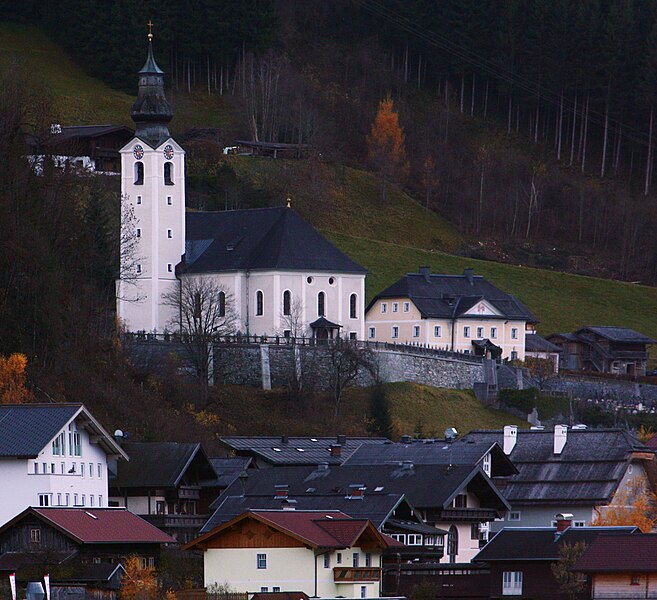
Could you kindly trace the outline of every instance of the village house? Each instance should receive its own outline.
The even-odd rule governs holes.
[[[631,329],[620,327],[596,326],[586,326],[572,333],[557,333],[547,336],[547,340],[560,349],[560,365],[561,369],[592,371],[622,375],[640,376],[645,375],[647,361],[649,357],[647,346],[657,342],[653,339]]]
[[[584,544],[588,546],[607,533],[620,533],[631,534],[639,530],[635,527],[572,527],[572,515],[566,514],[552,515],[557,527],[539,527],[505,528],[498,532],[474,559],[478,562],[487,564],[490,568],[489,589],[482,591],[486,597],[493,599],[511,596],[536,600],[571,600],[570,596],[562,590],[552,571],[552,566],[558,562],[562,545]],[[581,597],[590,597],[590,588]]]
[[[573,571],[585,574],[589,579],[588,586],[591,591],[589,598],[596,600],[615,598],[626,600],[657,597],[657,534],[645,534],[637,533],[632,535],[626,534],[599,535],[588,547],[573,567]]]
[[[62,403],[58,404],[36,404],[0,405],[0,481],[12,483],[0,487],[0,524],[4,523],[28,507],[75,507],[102,508],[108,506],[108,459],[123,461],[128,459],[127,455],[83,405]]]
[[[645,489],[654,488],[655,452],[622,429],[587,429],[582,426],[571,428],[564,425],[556,425],[553,430],[520,430],[515,426],[506,426],[503,430],[491,431],[475,430],[463,436],[463,440],[500,444],[517,470],[517,474],[493,477],[494,482],[511,506],[502,520],[491,523],[492,531],[510,527],[554,527],[556,513],[573,513],[573,527],[583,527],[593,524],[598,514],[604,515],[606,506],[627,502],[627,498]]]
[[[117,315],[128,332],[160,332],[176,330],[176,307],[170,303],[181,281],[206,282],[215,292],[218,312],[234,317],[234,331],[247,335],[293,337],[335,337],[339,334],[350,339],[364,339],[365,269],[346,256],[289,207],[282,207],[214,212],[185,212],[185,152],[170,135],[168,125],[173,115],[164,93],[164,74],[157,65],[149,42],[148,59],[139,74],[139,93],[131,113],[136,125],[135,137],[121,149],[122,237],[122,276],[117,282]]]
[[[202,550],[204,558],[204,581],[206,587],[215,584],[225,584],[239,592],[274,592],[299,591],[313,597],[377,598],[381,596],[382,553],[390,546],[397,545],[396,541],[383,535],[368,520],[354,519],[338,511],[261,510],[247,512],[214,528],[185,546],[184,550]]]
[[[472,269],[465,269],[462,275],[431,274],[429,267],[421,267],[418,273],[409,273],[374,297],[366,309],[367,339],[375,341],[425,345],[430,347],[494,358],[525,360],[525,335],[527,331],[532,332],[537,319],[519,300],[497,288],[480,275],[475,275]]]
[[[525,357],[548,361],[552,362],[554,374],[558,373],[559,368],[561,348],[535,333],[527,333],[525,337]]]

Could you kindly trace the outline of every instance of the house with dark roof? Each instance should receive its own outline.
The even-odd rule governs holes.
[[[475,558],[475,561],[487,564],[490,568],[490,586],[488,597],[492,599],[511,596],[537,600],[570,600],[570,596],[563,592],[550,567],[559,561],[561,546],[579,544],[584,547],[594,544],[599,537],[609,533],[639,534],[636,527],[572,527],[572,515],[559,514],[553,516],[557,523],[557,527],[537,527],[505,528],[496,534]],[[590,597],[590,587],[581,597]]]
[[[645,376],[647,361],[649,357],[647,346],[657,343],[654,339],[631,329],[620,327],[598,326],[587,326],[570,333],[555,333],[547,337],[548,341],[560,348],[560,368],[574,370],[594,371],[619,375]]]
[[[86,408],[82,404],[62,403],[40,404],[0,405],[0,481],[10,483],[0,487],[0,524],[4,523],[28,507],[108,507],[108,460],[127,461],[129,457]]]
[[[589,579],[589,585],[592,592],[590,596],[591,600],[599,600],[613,598],[633,599],[657,597],[657,534],[617,534],[600,534],[588,547],[573,567],[573,571],[585,574]]]
[[[182,544],[195,538],[210,514],[209,505],[221,491],[217,483],[217,474],[200,443],[153,442],[149,443],[123,442],[121,448],[130,455],[130,461],[117,463],[115,472],[110,475],[110,505],[125,508],[156,526]]]
[[[363,519],[353,519],[340,511],[274,510],[252,510],[244,513],[225,523],[219,525],[185,546],[185,550],[202,550],[204,558],[204,586],[225,583],[238,592],[274,592],[301,591],[312,597],[372,598],[381,596],[382,554],[388,547],[399,545],[396,541],[380,533],[370,521]]]
[[[623,500],[624,496],[645,488],[654,488],[655,452],[622,429],[591,429],[558,425],[552,430],[520,430],[515,426],[508,426],[501,430],[475,430],[462,437],[465,441],[473,439],[479,442],[500,444],[517,470],[516,474],[494,477],[494,482],[511,506],[503,521],[491,523],[493,530],[504,527],[551,526],[557,513],[573,513],[573,525],[577,527],[591,525],[599,513],[604,514],[606,507]]]
[[[561,348],[536,333],[527,333],[525,337],[525,357],[538,359],[551,362],[554,366],[554,373],[558,373],[559,367]]]
[[[164,74],[154,60],[152,46],[149,40],[147,61],[139,73],[139,93],[131,113],[136,125],[135,136],[121,150],[122,229],[126,234],[122,254],[124,267],[117,283],[117,315],[127,331],[163,332],[177,329],[176,309],[167,298],[179,288],[179,280],[203,281],[217,290],[217,312],[236,316],[235,333],[260,336],[329,337],[339,332],[345,338],[364,339],[365,269],[345,255],[289,206],[215,212],[185,212],[185,150],[171,138],[168,125],[174,115],[164,93]]]
[[[382,506],[392,508],[391,503],[403,495],[421,524],[432,526],[438,536],[446,534],[442,562],[469,562],[485,541],[485,525],[507,513],[510,506],[480,466],[471,464],[416,464],[407,461],[387,464],[349,465],[336,466],[324,463],[314,467],[278,467],[249,472],[249,476],[236,482],[222,494],[216,504],[217,510],[204,531],[216,521],[223,521],[221,502],[228,496],[240,497],[247,496],[247,500],[229,501],[243,506],[251,501],[248,496],[274,496],[283,489],[294,505],[305,506],[315,497],[334,497],[329,501],[349,515],[358,510],[370,510],[368,517],[376,521],[383,516]],[[392,532],[389,513],[381,522],[400,541],[430,545],[439,544],[441,540],[433,537],[434,531],[424,530],[416,532],[403,524],[397,524],[399,529]],[[402,512],[401,521],[412,521]],[[427,540],[415,533],[430,536]],[[372,507],[378,507],[378,517]],[[362,501],[363,496],[369,504]]]
[[[375,296],[366,309],[366,323],[369,339],[375,341],[422,344],[431,347],[496,358],[525,360],[525,331],[532,331],[537,319],[521,301],[490,283],[483,276],[475,275],[472,269],[467,269],[460,275],[432,274],[429,267],[421,267],[418,273],[409,273]]]
[[[35,568],[40,577],[45,571],[50,573],[53,584],[75,583],[108,589],[115,588],[120,573],[116,571],[125,557],[133,554],[138,555],[145,566],[156,566],[162,545],[174,543],[172,538],[139,517],[124,509],[100,508],[28,508],[0,527],[0,573],[16,572],[18,580],[34,577]]]

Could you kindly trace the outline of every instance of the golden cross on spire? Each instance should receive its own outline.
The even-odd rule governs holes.
[[[149,42],[152,41],[153,37],[152,29],[154,24],[153,25],[152,20],[149,19],[148,24],[147,22],[148,30],[148,38]]]

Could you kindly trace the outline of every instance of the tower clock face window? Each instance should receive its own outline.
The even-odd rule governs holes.
[[[144,157],[144,150],[142,146],[138,144],[134,146],[133,150],[133,154],[135,158],[135,159],[140,160]]]
[[[171,160],[172,159],[174,155],[174,151],[173,147],[169,144],[164,147],[163,152],[164,156],[167,160]]]

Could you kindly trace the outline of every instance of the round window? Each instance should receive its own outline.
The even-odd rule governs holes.
[[[335,279],[334,277],[330,277],[328,281],[328,282],[330,285],[334,285],[335,283]]]
[[[308,276],[307,278],[307,282],[308,284],[312,284],[313,282],[313,278],[312,276]]]

